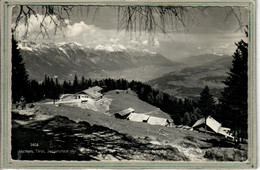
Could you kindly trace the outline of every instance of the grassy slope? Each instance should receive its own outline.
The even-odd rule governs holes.
[[[77,107],[62,105],[58,107],[48,104],[38,104],[36,110],[38,110],[35,114],[56,115],[60,115],[68,117],[70,119],[77,121],[88,121],[91,125],[95,124],[105,126],[117,131],[121,133],[128,134],[135,137],[150,137],[154,139],[167,140],[168,142],[183,138],[187,136],[191,136],[198,137],[201,141],[215,137],[208,134],[201,133],[179,129],[172,127],[166,127],[154,125],[150,125],[146,123],[132,122],[128,120],[116,119],[113,114],[106,114],[99,112],[94,111],[87,109],[82,109]],[[149,104],[138,99],[135,93],[131,92],[127,93],[127,94],[122,91],[119,92],[119,94],[116,94],[116,90],[105,93],[105,97],[113,99],[110,106],[110,113],[114,113],[115,111],[119,111],[130,107],[134,108],[137,113],[142,113],[157,110],[157,108]],[[162,112],[163,116],[168,116],[166,113]]]
[[[148,112],[152,111],[157,109],[157,108],[143,101],[139,100],[136,94],[132,92],[126,93],[123,90],[114,90],[106,93],[104,97],[106,97],[112,99],[112,102],[110,106],[110,113],[114,113],[118,111],[120,111],[126,109],[130,107],[136,110],[134,111],[138,113]],[[116,94],[117,91],[120,93],[118,94]]]
[[[112,90],[114,91],[110,91],[104,95],[106,96],[104,97],[112,99],[112,101],[110,107],[110,113],[112,113],[112,114],[118,111],[121,111],[130,107],[134,109],[136,113],[146,113],[150,112],[149,115],[158,117],[170,119],[170,116],[166,113],[160,110],[158,110],[158,108],[147,103],[139,99],[135,93],[131,91],[127,93],[123,90]],[[118,94],[116,93],[119,92]]]
[[[222,138],[213,134],[200,133],[196,131],[190,131],[173,127],[166,127],[162,126],[150,125],[146,123],[132,122],[128,120],[121,119],[117,119],[111,114],[106,114],[86,109],[82,109],[77,107],[62,105],[59,107],[51,104],[47,105],[48,104],[37,103],[35,109],[35,115],[47,115],[51,116],[60,115],[65,116],[72,120],[77,121],[86,121],[92,125],[94,124],[104,126],[123,134],[129,135],[136,138],[149,142],[157,144],[177,146],[179,150],[183,152],[192,160],[204,160],[203,156],[206,150],[212,147],[223,147]],[[109,91],[105,96],[113,99],[110,110],[112,112],[116,110],[121,110],[130,107],[134,108],[138,112],[146,112],[151,111],[157,109],[157,108],[139,100],[136,95],[127,93],[129,94],[122,93],[116,94],[116,91]],[[197,148],[203,149],[204,151],[201,150]]]
[[[146,123],[132,122],[127,120],[117,119],[111,115],[106,115],[102,113],[97,112],[86,109],[84,110],[80,108],[69,106],[61,105],[59,108],[53,105],[39,104],[35,106],[37,111],[38,110],[36,114],[55,115],[60,115],[68,117],[70,119],[77,121],[86,121],[93,125],[93,124],[105,126],[124,134],[127,134],[134,137],[144,138],[147,137],[153,140],[158,142],[176,144],[186,137],[191,136],[195,138],[197,144],[202,147],[210,147],[211,145],[205,142],[208,139],[216,139],[218,138],[209,134],[200,133],[195,131],[189,131],[172,127],[167,127],[152,125]]]

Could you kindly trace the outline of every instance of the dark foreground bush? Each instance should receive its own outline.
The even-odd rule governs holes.
[[[243,150],[240,150],[232,148],[211,148],[206,151],[204,157],[211,160],[218,161],[240,161],[240,162],[248,160],[247,159],[247,151]]]

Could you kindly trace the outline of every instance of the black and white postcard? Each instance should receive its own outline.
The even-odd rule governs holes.
[[[254,28],[254,1],[223,1],[219,2],[187,1],[161,1],[157,2],[117,1],[63,1],[17,1],[7,0],[2,3],[2,23],[1,78],[2,162],[4,167],[44,168],[61,166],[66,167],[125,167],[132,168],[206,167],[249,168],[255,166],[255,103]]]

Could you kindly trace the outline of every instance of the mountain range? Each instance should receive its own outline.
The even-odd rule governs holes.
[[[26,41],[20,41],[18,46],[23,57],[26,68],[29,74],[30,78],[35,79],[39,81],[43,80],[44,75],[53,76],[58,76],[60,80],[64,80],[73,79],[75,74],[89,78],[103,78],[110,77],[116,72],[120,75],[122,70],[131,70],[147,68],[154,68],[154,66],[171,67],[178,64],[173,62],[161,55],[157,53],[146,50],[139,51],[132,49],[121,49],[119,48],[111,50],[102,48],[100,46],[94,47],[96,48],[84,46],[78,43],[60,43],[56,44],[52,43],[42,43],[40,44],[32,42]]]
[[[146,50],[139,51],[134,49],[127,49],[118,47],[102,48],[102,46],[90,47],[77,43],[60,43],[56,44],[52,43],[40,43],[42,44],[26,41],[20,41],[18,45],[30,78],[42,81],[45,75],[52,77],[58,77],[59,81],[66,80],[73,80],[75,75],[93,79],[112,78],[116,79],[123,78],[129,80],[135,80],[145,82],[149,84],[153,87],[174,95],[179,98],[183,98],[187,97],[192,98],[198,98],[201,91],[207,85],[209,86],[214,96],[219,97],[221,91],[224,87],[223,80],[225,80],[228,71],[232,64],[232,56],[213,54],[206,54],[185,58],[180,62],[175,62],[168,59],[160,54]]]

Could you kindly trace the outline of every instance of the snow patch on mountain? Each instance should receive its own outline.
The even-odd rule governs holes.
[[[18,43],[18,47],[17,48],[22,50],[33,51],[33,49],[27,46],[23,46],[26,45],[22,43]]]
[[[142,50],[127,46],[125,46],[121,44],[110,44],[102,45],[90,46],[86,45],[76,42],[68,42],[48,43],[37,43],[23,40],[18,42],[18,48],[27,51],[43,51],[50,48],[57,49],[61,52],[59,53],[64,53],[66,56],[70,58],[68,53],[67,50],[69,49],[74,50],[74,52],[79,49],[85,51],[85,52],[89,50],[102,51],[113,52],[132,51],[155,55],[157,53],[152,51],[151,51],[148,49],[142,49]]]
[[[97,63],[95,59],[94,58],[90,58],[90,62],[91,61],[96,64]]]
[[[59,47],[57,48],[61,51],[70,59],[70,57],[67,53],[66,50],[61,47]]]
[[[67,42],[58,42],[57,44],[58,46],[62,46],[67,44]]]
[[[76,44],[78,46],[84,46],[80,43],[76,42],[73,43]]]
[[[157,53],[155,52],[150,51],[147,49],[143,49],[142,52],[149,53],[155,55]]]
[[[111,52],[119,51],[123,51],[126,50],[126,47],[120,44],[115,45],[115,44],[111,45],[98,45],[95,47],[93,48],[96,50],[103,50]]]
[[[149,49],[132,49],[119,44],[113,44],[93,46],[89,47],[84,45],[73,42],[65,43],[66,42],[54,43],[44,43],[26,42],[20,41],[18,46],[25,50],[21,50],[21,55],[23,56],[24,62],[29,72],[31,78],[41,81],[44,75],[58,75],[60,80],[71,79],[74,77],[69,74],[76,74],[79,76],[85,76],[97,78],[97,79],[106,77],[104,73],[112,77],[119,77],[133,79],[133,78],[137,71],[139,73],[136,69],[158,66],[163,67],[171,67],[176,64],[170,61],[159,53],[149,52]],[[124,73],[121,73],[122,70],[130,70]]]

